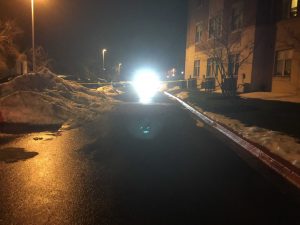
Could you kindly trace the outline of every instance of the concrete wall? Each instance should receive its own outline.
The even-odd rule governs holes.
[[[272,76],[274,65],[274,56],[275,58],[274,51],[275,41],[276,29],[274,25],[262,25],[256,26],[255,31],[255,41],[253,57],[253,66],[252,64],[253,69],[252,73],[251,90],[254,91],[271,91],[272,87]]]

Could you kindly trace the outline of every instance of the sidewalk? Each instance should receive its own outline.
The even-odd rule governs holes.
[[[263,147],[269,151],[283,159],[289,163],[300,169],[300,123],[299,119],[300,113],[300,96],[284,94],[264,93],[255,93],[245,94],[232,98],[225,97],[218,93],[204,93],[197,90],[181,90],[176,88],[168,91],[174,95],[194,106],[205,115],[225,126],[247,139]]]

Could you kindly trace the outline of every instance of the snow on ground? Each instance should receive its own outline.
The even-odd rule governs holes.
[[[254,126],[249,127],[237,120],[229,118],[220,114],[209,112],[204,112],[205,115],[218,122],[229,127],[242,136],[251,141],[265,147],[273,153],[283,158],[292,164],[299,168],[300,168],[300,145],[297,139],[281,133],[266,129]]]
[[[300,169],[300,140],[296,138],[290,136],[284,133],[277,132],[267,129],[256,126],[250,126],[243,123],[239,120],[231,118],[226,116],[221,113],[216,112],[212,112],[209,110],[204,111],[199,100],[199,102],[195,101],[197,98],[197,94],[195,92],[186,90],[187,91],[181,90],[183,91],[177,91],[175,95],[185,101],[192,105],[198,110],[207,116],[216,121],[230,128],[240,135],[253,142],[265,147],[271,152],[279,156],[292,164]],[[243,98],[252,98],[264,100],[276,100],[294,102],[297,100],[297,96],[293,95],[268,93],[252,93],[240,95]],[[214,101],[212,105],[217,106],[214,104],[225,104],[222,102]],[[253,116],[261,116],[251,111],[247,113],[254,114]]]
[[[111,108],[113,104],[113,101],[105,95],[93,91],[75,83],[58,78],[55,74],[49,73],[43,74],[33,74],[23,75],[0,85],[0,122],[13,123],[19,123],[39,125],[60,124],[68,122],[74,125],[90,121],[102,112]]]
[[[177,91],[181,89],[179,86],[175,86],[169,89],[166,88],[168,87],[165,87],[166,91],[170,92]]]
[[[300,103],[300,94],[284,93],[265,92],[255,92],[251,93],[248,93],[239,95],[243,98],[248,99],[255,99],[270,100],[279,101],[296,103]]]
[[[102,87],[101,87],[97,89],[97,92],[104,94],[108,96],[117,96],[123,93],[125,93],[119,89],[121,88],[115,89],[117,88],[115,88],[111,85],[107,85]]]

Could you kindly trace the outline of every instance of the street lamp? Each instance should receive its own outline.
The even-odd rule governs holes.
[[[119,77],[121,73],[121,69],[122,63],[120,63],[119,62],[118,67]]]
[[[103,71],[105,71],[105,54],[107,51],[107,49],[103,49],[102,51],[103,63]]]
[[[35,4],[35,0],[31,0],[31,5],[32,21],[32,69],[34,73],[36,70],[36,64],[35,47],[35,13],[34,8]]]

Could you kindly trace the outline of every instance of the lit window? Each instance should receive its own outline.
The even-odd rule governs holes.
[[[201,42],[201,40],[203,32],[203,27],[201,23],[200,23],[196,25],[196,30],[195,39],[195,43],[197,44]]]
[[[293,51],[291,50],[286,50],[284,51],[280,51],[276,52],[275,72],[275,76],[289,77],[291,76],[292,68],[292,59]]]
[[[200,60],[195,60],[194,63],[194,72],[193,77],[199,77],[200,75]]]
[[[282,16],[284,19],[288,18],[295,17],[299,16],[299,0],[283,0],[282,4]]]
[[[290,13],[291,17],[295,17],[298,16],[298,0],[292,0],[291,2],[291,6],[290,11],[291,9]]]

